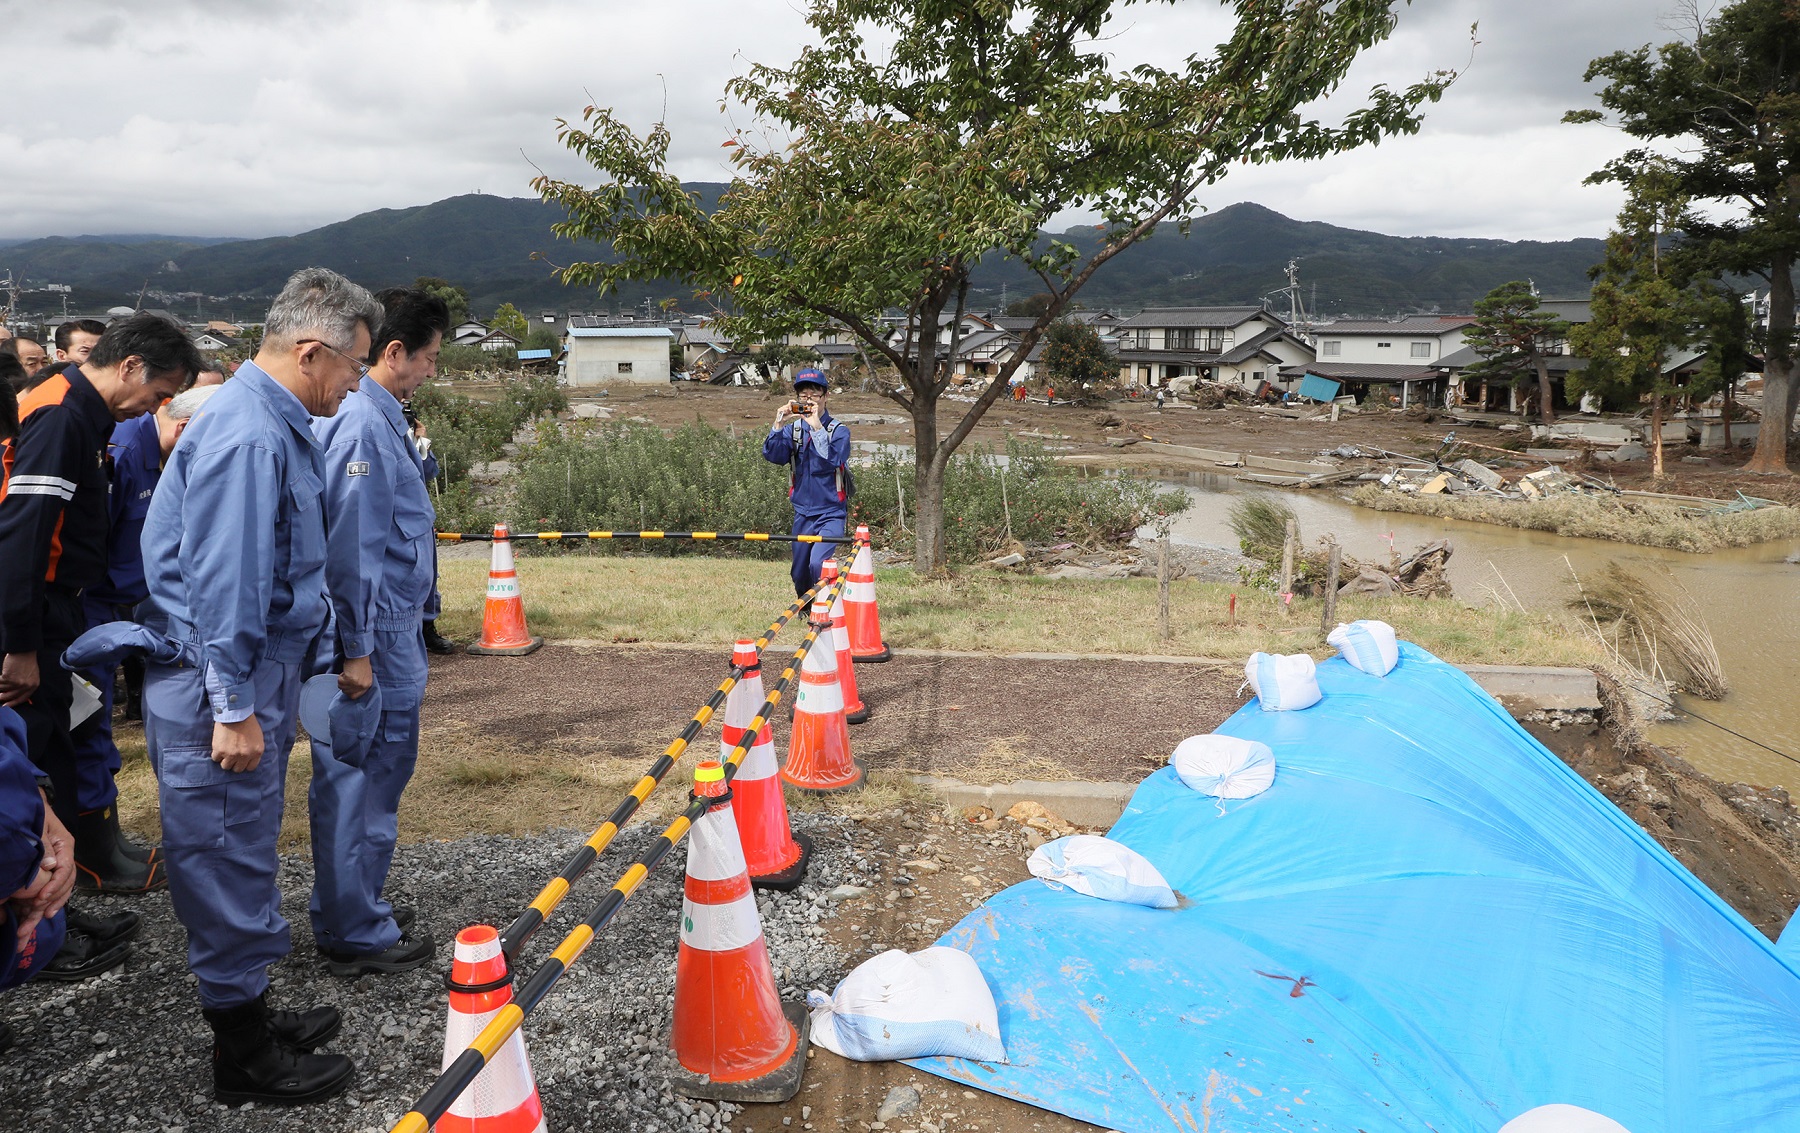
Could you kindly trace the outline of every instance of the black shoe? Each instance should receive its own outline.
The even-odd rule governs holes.
[[[337,1009],[329,1006],[322,1006],[303,1011],[267,1009],[268,1026],[272,1034],[283,1043],[302,1051],[310,1052],[336,1035],[341,1027],[341,1017]],[[266,1007],[266,991],[263,998]]]
[[[461,647],[453,641],[440,635],[435,627],[435,621],[423,621],[422,626],[424,645],[428,652],[439,655],[448,655],[460,652]]]
[[[70,829],[75,845],[78,889],[82,892],[108,894],[145,893],[167,886],[166,865],[156,848],[145,849],[126,839],[119,827],[116,805],[78,814]]]
[[[93,940],[97,946],[104,948],[134,939],[141,928],[141,918],[136,912],[126,912],[106,917],[96,916],[78,912],[71,907],[66,909],[66,925],[70,932],[79,933]]]
[[[434,957],[434,943],[430,934],[423,931],[417,934],[404,932],[398,941],[384,952],[362,955],[326,950],[329,971],[336,976],[353,977],[374,973],[394,973],[412,970],[430,963]]]
[[[393,905],[391,916],[397,926],[404,935],[416,919],[416,907],[408,905]]]
[[[65,938],[63,945],[49,964],[39,971],[35,979],[50,982],[78,982],[94,977],[119,966],[131,955],[130,943],[118,943],[102,946],[90,937],[71,931]]]
[[[215,1035],[213,1062],[215,1099],[231,1106],[248,1102],[284,1105],[306,1104],[324,1100],[344,1091],[354,1076],[354,1063],[345,1055],[302,1052],[285,1043],[274,1030],[264,997],[224,1010],[202,1010]]]

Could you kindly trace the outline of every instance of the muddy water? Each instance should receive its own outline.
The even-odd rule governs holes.
[[[1381,562],[1387,558],[1389,533],[1402,553],[1434,539],[1449,539],[1456,549],[1448,571],[1458,599],[1475,604],[1520,603],[1529,609],[1560,606],[1576,592],[1570,568],[1586,578],[1614,560],[1630,567],[1664,563],[1696,598],[1714,635],[1732,692],[1717,704],[1678,696],[1683,707],[1800,759],[1800,567],[1782,561],[1800,550],[1800,539],[1699,555],[1427,517],[1373,512],[1320,492],[1278,492],[1279,497],[1297,512],[1303,538],[1311,542],[1331,532],[1353,557]],[[1652,741],[1680,750],[1696,766],[1720,779],[1783,786],[1800,793],[1800,766],[1691,717],[1652,728]],[[1173,526],[1172,537],[1179,542],[1236,547],[1226,516],[1233,497],[1264,490],[1215,474],[1163,472],[1156,477],[1192,493],[1196,505]]]

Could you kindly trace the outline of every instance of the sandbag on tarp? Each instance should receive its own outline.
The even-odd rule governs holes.
[[[1317,667],[1324,699],[1304,713],[1241,708],[1219,731],[1269,744],[1282,770],[1270,790],[1228,808],[1183,786],[1169,767],[1145,779],[1110,835],[1146,857],[1191,904],[1172,911],[1103,903],[1029,882],[1006,890],[966,917],[942,942],[971,952],[995,995],[1009,1066],[920,1059],[918,1068],[1127,1133],[1168,1130],[1339,1130],[1489,1133],[1538,1106],[1581,1106],[1639,1133],[1800,1130],[1800,969],[1583,780],[1533,739],[1464,674],[1407,644],[1397,669],[1380,679],[1335,658]]]

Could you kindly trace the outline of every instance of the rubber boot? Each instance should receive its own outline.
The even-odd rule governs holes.
[[[224,1010],[203,1009],[203,1014],[215,1036],[213,1063],[215,1098],[230,1106],[247,1102],[282,1105],[310,1104],[332,1097],[343,1091],[354,1077],[354,1063],[344,1055],[301,1052],[280,1039],[272,1028],[265,996]]]
[[[70,831],[75,843],[78,887],[84,892],[108,894],[143,893],[167,887],[166,868],[156,848],[145,849],[125,839],[119,825],[116,805],[80,813]]]

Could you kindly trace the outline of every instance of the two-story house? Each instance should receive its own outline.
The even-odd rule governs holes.
[[[1466,331],[1475,321],[1472,316],[1449,316],[1410,316],[1393,320],[1342,320],[1316,327],[1312,335],[1317,356],[1308,364],[1287,368],[1283,377],[1298,380],[1308,374],[1330,379],[1360,399],[1373,387],[1384,387],[1392,403],[1406,408],[1414,404],[1445,405],[1448,384],[1439,361],[1462,350]]]
[[[1292,332],[1285,320],[1259,306],[1181,307],[1149,308],[1115,326],[1121,382],[1128,386],[1157,387],[1190,386],[1201,380],[1228,381],[1254,390],[1265,382],[1279,386],[1284,367],[1305,365],[1313,359],[1313,349]]]

